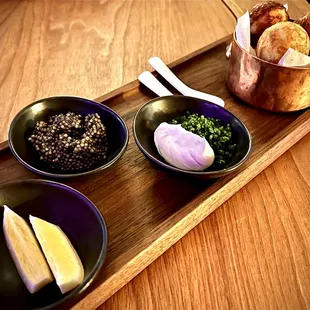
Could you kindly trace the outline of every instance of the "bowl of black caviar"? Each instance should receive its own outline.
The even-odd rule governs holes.
[[[135,115],[133,123],[133,133],[136,144],[143,154],[154,163],[164,169],[173,172],[202,179],[213,179],[225,176],[241,168],[250,156],[252,145],[251,134],[243,122],[230,112],[224,108],[209,102],[196,98],[178,95],[155,98],[143,105]]]
[[[116,162],[125,152],[128,142],[129,136],[127,127],[123,119],[112,109],[102,104],[84,98],[64,96],[58,96],[41,99],[27,106],[16,115],[10,125],[8,137],[10,149],[17,160],[24,166],[33,172],[51,178],[68,178],[89,175],[106,169]]]

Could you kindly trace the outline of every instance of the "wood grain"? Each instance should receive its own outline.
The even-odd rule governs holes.
[[[236,19],[236,20],[245,13],[246,9],[240,7],[235,0],[222,0],[222,1],[230,11]]]
[[[244,309],[292,309],[296,310],[310,309],[310,211],[309,207],[310,197],[310,162],[306,150],[310,149],[310,135],[304,138],[206,219],[122,289],[101,306],[97,310],[111,310],[118,309],[135,310],[176,309],[182,310],[203,309],[239,310]]]
[[[0,143],[7,139],[7,131],[10,121],[19,110],[33,101],[42,98],[55,95],[75,95],[93,99],[113,90],[136,79],[139,73],[148,68],[147,59],[155,55],[160,56],[166,63],[170,63],[195,51],[231,33],[234,27],[234,19],[220,0],[191,0],[187,1],[157,0],[94,0],[90,1],[66,0],[34,0],[30,1],[10,0],[11,1],[0,1],[0,100],[1,107],[0,116]]]
[[[93,98],[136,78],[137,74],[146,68],[146,59],[152,52],[162,57],[167,63],[204,49],[206,43],[233,31],[234,21],[227,11],[223,13],[217,1],[150,1],[152,8],[140,1],[1,1],[0,8],[0,37],[5,44],[0,44],[0,88],[3,107],[9,106],[10,111],[3,109],[0,115],[12,117],[18,110],[17,105],[23,106],[40,97],[58,94],[78,95]],[[309,171],[303,167],[309,164],[306,150],[310,144],[302,142],[283,164],[275,167],[272,175],[262,173],[249,189],[245,188],[236,200],[230,200],[206,228],[200,229],[189,241],[193,248],[187,243],[171,257],[163,257],[165,264],[159,266],[160,273],[147,273],[148,281],[138,282],[138,286],[129,286],[133,294],[120,294],[106,303],[107,309],[204,309],[206,304],[219,309],[278,309],[306,309],[309,304],[308,294],[309,286],[305,274],[309,273],[308,243],[303,240],[309,238],[308,213],[298,207],[309,204]],[[68,182],[93,200],[99,207],[108,222],[110,237],[109,257],[97,281],[88,292],[97,289],[77,304],[75,309],[92,309],[98,306],[150,263],[223,202],[215,194],[217,185],[229,197],[306,133],[309,127],[309,111],[298,119],[299,113],[285,116],[279,121],[268,114],[242,105],[242,114],[223,86],[225,60],[221,58],[211,61],[209,52],[204,58],[189,61],[186,68],[179,66],[174,69],[191,86],[220,95],[229,101],[229,107],[244,120],[253,131],[256,151],[270,149],[259,159],[254,153],[245,171],[238,178],[230,179],[211,185],[181,180],[155,169],[138,151],[132,140],[124,157],[110,170],[89,180]],[[111,104],[126,120],[129,127],[137,107],[153,96],[144,89],[136,90],[137,81],[106,96]],[[19,178],[37,177],[22,168],[6,151],[1,156],[2,163],[0,167],[1,183]],[[288,186],[282,189],[282,183],[294,180],[293,195]],[[308,185],[300,188],[299,178],[303,176]],[[279,167],[290,176],[290,180],[277,172]],[[137,34],[147,43],[141,44],[136,40]],[[183,260],[188,263],[186,269],[181,269]],[[139,31],[149,25],[150,32]],[[268,124],[275,126],[268,132]],[[291,172],[295,165],[300,169]],[[238,206],[236,215],[232,210]],[[204,68],[200,73],[197,66]],[[170,278],[163,277],[168,272]]]
[[[81,191],[95,203],[107,221],[110,241],[107,261],[95,282],[87,292],[87,296],[76,304],[72,309],[94,309],[118,290],[229,198],[307,133],[310,129],[310,110],[283,115],[259,111],[238,102],[230,95],[225,86],[225,78],[227,62],[225,56],[225,47],[231,39],[229,35],[226,42],[173,68],[174,72],[188,84],[199,90],[218,95],[225,100],[227,108],[245,122],[253,137],[253,153],[244,168],[239,172],[214,182],[202,182],[185,179],[157,169],[140,153],[133,140],[131,131],[128,148],[121,160],[105,173],[95,175],[88,179],[74,180],[66,183]],[[132,119],[142,103],[154,96],[142,86],[138,88],[123,87],[112,97],[108,95],[105,102],[122,116],[131,130]],[[9,152],[3,151],[0,159],[2,163],[0,168],[1,184],[11,180],[37,177],[20,165]]]
[[[218,209],[149,267],[105,303],[97,310],[132,309],[249,309],[310,309],[309,278],[310,268],[309,217],[310,189],[310,163],[306,150],[310,148],[310,135],[305,138]],[[295,18],[310,8],[305,1],[289,1],[291,17]],[[251,8],[248,0],[241,11],[238,5],[232,8],[236,16],[240,16],[243,10]]]
[[[230,199],[187,235],[99,308],[99,310],[125,309],[129,310],[158,309],[239,309],[310,309],[310,284],[308,276],[310,272],[309,214],[310,194],[310,162],[306,150],[310,149],[310,134],[301,141]],[[293,19],[310,10],[306,1],[289,1],[290,14]],[[249,1],[238,1],[225,0],[230,6],[231,10],[237,17],[254,4]]]

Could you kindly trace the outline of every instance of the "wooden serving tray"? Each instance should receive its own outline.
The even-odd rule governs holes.
[[[257,110],[240,102],[231,96],[225,85],[225,80],[227,61],[225,55],[225,50],[232,37],[227,37],[171,65],[174,71],[182,80],[193,88],[219,96],[225,100],[227,108],[245,123],[253,136],[253,151],[245,166],[240,171],[221,179],[209,182],[183,178],[160,170],[144,157],[135,144],[131,130],[133,117],[140,106],[156,96],[135,81],[103,97],[98,99],[119,113],[125,120],[130,130],[130,138],[128,147],[123,157],[107,171],[87,179],[72,180],[65,183],[80,191],[95,203],[102,213],[108,225],[109,239],[109,247],[107,259],[97,278],[81,299],[76,302],[73,309],[95,309],[193,228],[294,144],[310,131],[310,110],[287,114],[278,114]],[[2,183],[19,179],[38,178],[18,163],[6,147],[1,152],[0,178]]]

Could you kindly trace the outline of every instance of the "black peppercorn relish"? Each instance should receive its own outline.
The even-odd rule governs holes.
[[[102,123],[99,114],[90,114],[85,117],[71,112],[64,114],[60,114],[50,117],[47,123],[43,121],[37,121],[34,131],[29,140],[38,152],[41,160],[48,164],[51,168],[59,170],[62,172],[80,172],[88,170],[106,159],[108,146],[106,132],[106,128]]]

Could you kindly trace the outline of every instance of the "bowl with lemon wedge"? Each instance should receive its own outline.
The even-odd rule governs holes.
[[[91,283],[101,268],[105,259],[107,251],[107,230],[105,222],[101,214],[94,204],[82,194],[70,187],[55,182],[40,180],[25,180],[5,184],[0,187],[0,211],[3,221],[0,236],[0,260],[1,264],[0,283],[0,292],[1,308],[6,309],[52,309],[65,304],[70,305]]]

